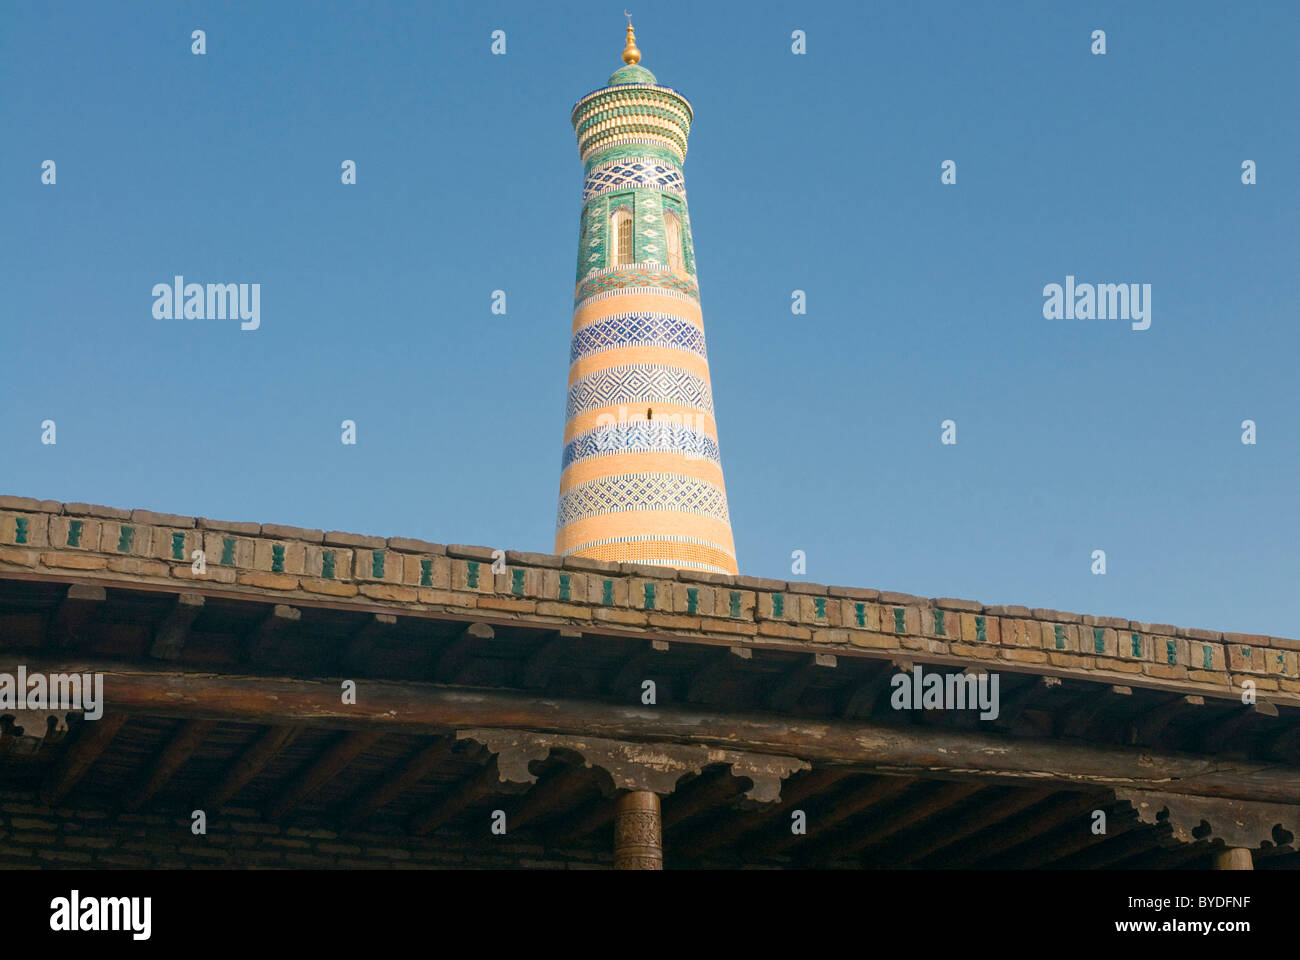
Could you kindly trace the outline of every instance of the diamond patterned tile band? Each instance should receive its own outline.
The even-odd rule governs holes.
[[[595,457],[628,453],[670,453],[681,454],[693,459],[706,459],[720,466],[720,456],[717,442],[707,434],[680,423],[641,420],[618,423],[600,427],[577,436],[565,446],[562,458],[562,471],[571,464]]]
[[[573,522],[590,516],[625,511],[670,511],[707,516],[730,524],[725,492],[714,484],[694,478],[665,473],[619,475],[597,479],[578,485],[561,495],[557,513],[557,530]]]
[[[573,334],[571,345],[571,363],[581,358],[606,350],[632,346],[653,346],[685,350],[707,359],[704,332],[698,325],[671,315],[654,313],[640,314],[626,313],[600,319],[581,328]]]
[[[683,174],[672,164],[649,158],[623,158],[596,167],[587,172],[584,184],[582,200],[584,204],[593,197],[619,189],[644,188],[669,190],[685,196]]]
[[[566,421],[580,413],[608,406],[665,403],[694,408],[713,414],[713,404],[709,382],[681,369],[651,364],[633,364],[612,367],[592,373],[575,381],[569,390],[566,411]]]

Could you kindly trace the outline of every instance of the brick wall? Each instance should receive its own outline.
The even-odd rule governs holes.
[[[1250,681],[1278,701],[1300,703],[1300,642],[1283,638],[1238,634],[1016,606],[986,606],[970,600],[932,599],[878,590],[703,573],[660,567],[389,538],[0,496],[0,577],[6,570],[129,585],[144,584],[263,595],[280,603],[344,602],[401,612],[440,611],[492,620],[608,628],[628,633],[706,637],[752,646],[775,643],[821,651],[858,649],[936,654],[988,662],[1030,664],[1124,677],[1184,681],[1223,695]],[[196,549],[206,553],[206,573],[195,574],[191,559]]]
[[[262,821],[256,811],[230,808],[209,814],[206,836],[193,836],[188,817],[151,814],[120,814],[93,808],[49,807],[34,801],[30,793],[0,790],[0,869],[81,867],[108,868],[281,868],[412,869],[445,867],[586,869],[611,868],[613,855],[553,849],[488,834],[486,817],[481,839],[464,836],[413,838],[401,833],[340,833],[326,826],[282,826]]]

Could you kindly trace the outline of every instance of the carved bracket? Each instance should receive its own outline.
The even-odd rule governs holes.
[[[1142,822],[1150,824],[1168,824],[1172,829],[1174,838],[1185,843],[1218,839],[1227,846],[1253,849],[1278,846],[1280,841],[1274,831],[1275,826],[1291,835],[1290,839],[1282,837],[1282,844],[1291,844],[1300,830],[1300,805],[1174,794],[1154,791],[1116,789],[1116,799],[1128,802]]]
[[[617,790],[650,791],[660,795],[671,795],[682,777],[689,773],[698,775],[707,766],[724,765],[730,767],[733,776],[750,780],[752,785],[744,794],[749,799],[763,804],[779,801],[782,781],[797,771],[809,769],[809,762],[794,757],[747,753],[695,745],[633,742],[516,730],[476,728],[457,730],[456,738],[476,741],[497,755],[502,778],[521,781],[525,775],[530,783],[537,778],[527,770],[531,762],[544,759],[552,749],[571,751],[581,757],[586,767],[603,771]]]

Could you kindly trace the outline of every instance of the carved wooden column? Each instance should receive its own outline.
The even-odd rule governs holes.
[[[1253,861],[1251,851],[1245,848],[1229,848],[1214,854],[1214,868],[1218,870],[1253,870]]]
[[[621,793],[616,800],[614,839],[614,868],[620,870],[663,870],[661,814],[659,796],[651,791],[638,790]]]

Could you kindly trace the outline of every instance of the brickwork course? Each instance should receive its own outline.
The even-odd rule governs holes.
[[[447,612],[489,621],[607,627],[629,635],[719,638],[744,646],[780,645],[822,652],[921,653],[980,663],[1115,677],[1118,682],[1171,681],[1221,695],[1239,692],[1247,679],[1277,700],[1300,702],[1300,641],[1020,606],[986,605],[972,600],[922,597],[884,590],[779,580],[462,545],[203,518],[7,496],[0,497],[0,572],[54,575],[85,581],[159,585],[264,596],[288,603],[343,603],[400,613]],[[206,573],[195,573],[193,554],[204,552]]]

